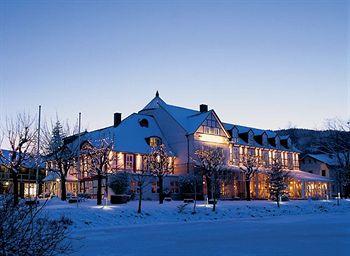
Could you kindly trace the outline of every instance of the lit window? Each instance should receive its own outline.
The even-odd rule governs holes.
[[[152,193],[158,193],[159,186],[158,182],[152,182]]]
[[[170,189],[171,193],[177,194],[178,192],[179,194],[179,185],[178,181],[171,181],[170,184]]]
[[[214,128],[214,134],[216,135],[220,135],[220,130],[218,128]]]
[[[155,137],[150,137],[149,145],[152,147],[155,147],[161,144],[161,142],[159,138]]]
[[[132,170],[134,165],[134,155],[130,154],[126,154],[126,169]]]

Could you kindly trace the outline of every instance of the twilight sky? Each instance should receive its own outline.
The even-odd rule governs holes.
[[[124,117],[139,110],[153,98],[157,89],[161,97],[168,103],[197,109],[199,104],[206,103],[217,112],[222,121],[270,129],[285,128],[289,122],[299,127],[320,128],[325,118],[350,116],[349,76],[349,4],[345,1],[213,1],[68,1],[15,1],[1,0],[0,7],[0,123],[4,122],[6,116],[11,116],[24,111],[36,114],[38,104],[42,105],[44,118],[48,120],[58,117],[73,121],[81,110],[83,117],[83,126],[89,129],[101,128],[113,124],[113,112],[122,112]]]

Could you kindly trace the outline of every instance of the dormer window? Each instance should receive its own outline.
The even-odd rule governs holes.
[[[150,137],[149,140],[149,145],[152,147],[156,147],[160,145],[161,143],[161,139],[158,137]]]

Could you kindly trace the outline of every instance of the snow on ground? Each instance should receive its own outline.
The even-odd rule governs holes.
[[[292,201],[283,203],[279,210],[274,202],[264,201],[223,201],[218,204],[217,212],[213,213],[211,207],[202,202],[198,203],[197,214],[192,214],[192,204],[187,205],[182,212],[178,211],[183,202],[165,202],[163,206],[154,201],[143,201],[143,214],[137,214],[137,201],[132,201],[125,205],[96,206],[96,200],[89,200],[78,205],[65,203],[55,199],[48,201],[45,211],[52,216],[65,215],[73,220],[72,231],[73,244],[76,250],[76,255],[199,255],[306,255],[310,254],[321,255],[350,255],[350,201],[342,200],[341,205],[337,206],[335,201]]]
[[[241,219],[212,222],[197,222],[182,224],[158,224],[139,226],[107,228],[93,231],[89,233],[81,231],[77,237],[83,240],[76,240],[75,245],[78,251],[75,255],[108,255],[139,256],[145,255],[160,256],[166,255],[171,256],[189,256],[256,255],[272,256],[273,255],[294,256],[309,255],[326,256],[350,255],[350,213],[342,214],[323,214],[315,215],[271,217],[258,219]]]
[[[192,214],[193,204],[188,204],[180,214],[179,207],[183,205],[181,201],[165,202],[162,206],[155,201],[143,201],[143,214],[136,214],[138,201],[132,201],[124,205],[119,205],[97,206],[95,200],[89,200],[78,204],[69,204],[58,199],[48,201],[46,209],[50,215],[57,216],[64,215],[72,219],[74,228],[81,229],[98,228],[112,226],[126,226],[138,224],[143,224],[204,221],[227,220],[242,218],[249,218],[253,219],[271,216],[292,215],[319,214],[331,212],[350,212],[350,201],[343,200],[340,206],[337,206],[335,201],[297,201],[283,202],[279,209],[274,202],[266,201],[221,201],[217,206],[217,212],[212,212],[212,205],[207,205],[203,202],[197,202],[197,214]]]

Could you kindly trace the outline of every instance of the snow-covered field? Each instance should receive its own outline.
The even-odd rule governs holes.
[[[341,205],[337,206],[335,201],[292,201],[283,203],[279,210],[274,203],[266,201],[229,201],[219,202],[217,212],[213,213],[210,207],[199,202],[196,214],[192,214],[192,204],[187,205],[182,212],[178,212],[181,202],[165,202],[163,206],[155,202],[145,201],[143,215],[136,214],[137,202],[130,202],[126,205],[101,207],[95,205],[95,201],[91,200],[78,204],[69,204],[55,200],[50,200],[46,209],[49,214],[55,216],[64,214],[73,220],[71,236],[77,255],[207,255],[350,255],[350,201],[342,200]]]

